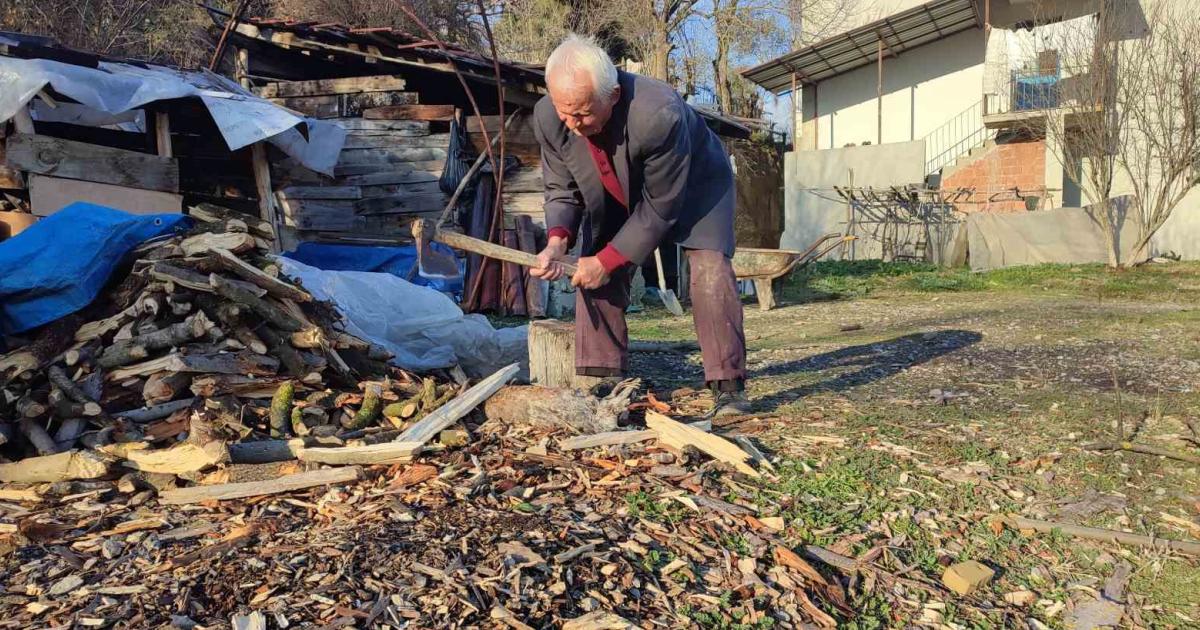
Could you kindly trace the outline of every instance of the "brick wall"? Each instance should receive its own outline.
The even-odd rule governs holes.
[[[942,180],[941,188],[948,193],[959,188],[974,189],[972,193],[962,195],[955,205],[962,212],[988,211],[993,212],[1022,212],[1027,211],[1023,196],[1045,196],[1045,139],[1015,139],[1000,142],[968,164],[960,164]]]

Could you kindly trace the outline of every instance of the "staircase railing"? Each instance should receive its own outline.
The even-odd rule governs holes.
[[[926,174],[932,174],[985,141],[988,131],[983,124],[982,116],[983,110],[983,102],[979,101],[955,116],[925,137],[926,153]]]

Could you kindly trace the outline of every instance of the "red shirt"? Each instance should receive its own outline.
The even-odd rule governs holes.
[[[609,195],[626,209],[627,215],[629,210],[624,191],[613,168],[611,158],[607,150],[588,137],[587,141],[589,151],[597,168],[602,184]],[[609,274],[628,263],[628,259],[610,243],[595,255]],[[567,229],[560,226],[550,230],[548,235],[561,237],[570,241],[571,236]]]

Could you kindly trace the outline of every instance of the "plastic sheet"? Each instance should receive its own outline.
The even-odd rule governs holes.
[[[281,272],[300,281],[314,297],[334,303],[345,319],[348,332],[385,348],[395,355],[392,361],[395,365],[412,370],[426,370],[460,365],[468,375],[476,378],[488,375],[503,366],[518,361],[527,366],[527,327],[494,329],[485,317],[478,315],[465,315],[449,297],[431,288],[418,286],[391,274],[353,271],[328,271],[315,268],[289,258],[279,258]]]
[[[0,333],[11,334],[26,331],[53,321],[81,309],[95,299],[128,252],[146,240],[190,226],[191,218],[180,214],[134,215],[90,203],[77,202],[36,223],[15,237],[0,243],[0,289]]]
[[[0,121],[8,120],[46,86],[90,109],[109,114],[118,114],[141,108],[155,101],[189,97],[199,98],[208,110],[230,149],[235,150],[266,139],[310,169],[332,176],[334,166],[345,140],[345,130],[335,124],[297,116],[250,93],[229,79],[207,71],[186,71],[151,65],[143,67],[120,63],[100,62],[98,68],[85,67],[44,59],[26,59],[0,56]],[[302,123],[307,124],[308,140],[295,128]]]
[[[428,286],[444,293],[461,294],[463,286],[461,276],[453,279],[427,279],[414,272],[413,267],[417,265],[416,246],[395,247],[344,245],[305,242],[299,244],[295,251],[285,253],[284,256],[323,270],[338,271],[359,271],[387,273],[406,279],[412,278],[412,282],[420,286]],[[454,249],[440,243],[430,243],[432,250],[454,256]],[[460,260],[460,269],[464,266]]]

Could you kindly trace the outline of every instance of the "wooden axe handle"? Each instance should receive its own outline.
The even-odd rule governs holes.
[[[413,223],[413,234],[416,239],[427,239],[442,243],[451,247],[482,255],[491,258],[532,268],[538,266],[537,255],[513,249],[462,234],[438,229],[427,219],[421,219]],[[577,268],[574,261],[559,261],[563,266],[567,276],[573,275]]]

